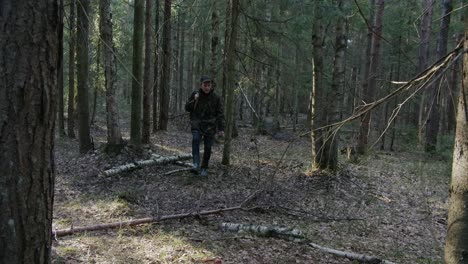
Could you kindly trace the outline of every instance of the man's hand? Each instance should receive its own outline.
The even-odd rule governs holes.
[[[196,94],[195,92],[194,99],[194,100],[198,100],[199,96],[199,95],[198,91]]]

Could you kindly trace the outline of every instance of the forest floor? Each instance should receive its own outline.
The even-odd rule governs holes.
[[[163,173],[182,168],[173,164],[147,167],[139,170],[106,177],[100,175],[103,170],[138,160],[151,158],[151,154],[167,155],[191,152],[191,133],[185,125],[172,126],[168,132],[159,132],[152,136],[152,143],[139,152],[127,146],[121,154],[112,157],[104,153],[102,147],[105,137],[105,129],[95,126],[92,132],[97,149],[88,155],[79,155],[77,139],[57,138],[55,145],[56,177],[53,229],[58,230],[149,217],[201,211],[236,206],[258,190],[265,190],[250,205],[263,208],[249,211],[233,211],[224,213],[109,230],[88,232],[58,238],[53,244],[53,263],[300,263],[354,263],[349,260],[320,251],[302,243],[245,233],[224,232],[218,227],[222,223],[232,223],[287,227],[299,229],[314,243],[334,249],[376,256],[397,263],[442,263],[448,200],[448,186],[450,178],[450,160],[441,156],[430,156],[404,145],[397,152],[375,151],[353,163],[347,162],[344,155],[340,155],[340,169],[338,173],[310,173],[310,141],[308,137],[298,138],[291,132],[283,132],[275,137],[254,135],[250,128],[241,128],[239,137],[233,141],[230,168],[221,165],[222,145],[215,144],[207,178],[201,178],[187,171],[167,175]]]

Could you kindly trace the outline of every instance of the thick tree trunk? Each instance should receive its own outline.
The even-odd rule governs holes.
[[[226,126],[226,131],[224,148],[223,153],[222,164],[226,165],[230,165],[230,158],[232,135],[234,124],[234,105],[235,97],[234,99],[235,79],[235,52],[237,41],[237,34],[238,30],[237,27],[239,12],[240,5],[239,0],[232,0],[231,5],[231,25],[228,48],[226,56],[227,56],[226,67],[227,65],[226,92],[226,120],[227,118]]]
[[[80,0],[77,5],[77,73],[77,106],[79,115],[78,124],[78,133],[80,153],[84,154],[91,150],[93,147],[90,134],[89,109],[88,83],[89,73],[89,12],[89,0]]]
[[[0,82],[0,147],[0,263],[50,263],[52,235],[51,229],[52,219],[55,170],[54,161],[54,126],[56,113],[58,60],[59,37],[58,33],[60,20],[59,0],[31,0],[25,1],[5,0],[0,3]]]
[[[103,50],[104,69],[106,96],[106,104],[107,144],[111,147],[117,147],[122,144],[122,139],[119,122],[118,103],[116,97],[116,89],[115,85],[116,77],[116,60],[114,48],[112,23],[110,5],[110,0],[100,0],[99,4],[100,14],[100,32]]]
[[[376,86],[376,79],[379,66],[380,54],[380,43],[382,32],[385,0],[377,0],[375,4],[376,6],[376,12],[375,19],[373,23],[372,41],[370,53],[369,69],[369,73],[368,80],[364,80],[365,84],[367,81],[367,86],[363,86],[363,101],[366,103],[371,103],[374,99],[377,87]],[[360,127],[359,138],[358,142],[357,149],[358,154],[363,154],[367,151],[368,143],[368,139],[370,128],[371,113],[369,110],[363,117],[361,121]]]
[[[467,255],[468,249],[468,177],[467,173],[468,169],[468,107],[467,103],[468,99],[468,57],[465,52],[463,62],[463,82],[460,93],[458,103],[457,120],[453,158],[451,183],[450,190],[450,203],[448,217],[448,228],[445,249],[445,263],[449,264],[468,263],[468,259]],[[464,50],[468,49],[468,22],[465,23]],[[465,9],[465,15],[468,15],[468,13]]]
[[[162,71],[160,81],[160,109],[159,128],[162,130],[167,131],[168,126],[170,94],[170,76],[171,54],[170,48],[171,46],[171,0],[164,0],[164,12],[162,52],[163,56],[162,61]]]
[[[152,73],[152,58],[151,54],[152,44],[151,14],[151,4],[152,0],[146,0],[145,23],[145,59],[143,87],[143,116],[142,139],[142,143],[146,144],[150,143],[151,120],[152,86],[153,85],[152,80],[153,80]]]
[[[142,144],[141,135],[142,101],[143,80],[142,75],[143,42],[144,16],[144,0],[135,0],[134,13],[133,42],[132,84],[131,101],[132,102],[131,109],[131,123],[130,140],[131,144],[138,146]]]
[[[431,86],[428,92],[429,96],[429,106],[433,106],[430,109],[430,113],[427,125],[426,131],[425,152],[432,152],[436,151],[438,131],[439,131],[440,111],[440,100],[439,89],[443,83],[443,78],[440,78],[436,83]],[[443,11],[438,40],[436,54],[437,58],[441,58],[446,54],[447,50],[447,46],[449,29],[452,7],[452,0],[443,0]]]
[[[74,126],[75,115],[74,111],[75,105],[75,47],[76,41],[75,18],[76,0],[70,0],[69,28],[69,50],[68,87],[68,108],[67,113],[68,117],[67,122],[67,127],[68,137],[73,138],[75,137]]]

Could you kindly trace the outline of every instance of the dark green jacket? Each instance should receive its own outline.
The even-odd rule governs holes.
[[[185,106],[186,111],[190,112],[191,130],[199,130],[202,134],[214,135],[218,129],[218,131],[224,131],[224,115],[221,97],[217,96],[212,89],[209,94],[205,94],[201,89],[192,93],[187,102]],[[199,97],[198,100],[194,100],[195,93],[199,93]]]

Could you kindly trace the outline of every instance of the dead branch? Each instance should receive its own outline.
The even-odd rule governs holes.
[[[154,155],[152,159],[146,160],[137,161],[133,163],[127,164],[112,168],[113,169],[105,170],[102,174],[105,176],[110,176],[118,174],[124,172],[131,171],[145,167],[149,166],[165,164],[176,161],[184,160],[192,158],[191,154],[179,154],[181,155],[176,155],[167,157],[163,157],[156,155]]]
[[[249,211],[254,210],[259,208],[257,207],[252,207],[248,208],[244,206],[251,200],[253,196],[257,196],[260,192],[258,191],[246,198],[240,205],[232,207],[219,209],[200,211],[185,213],[170,215],[144,218],[138,219],[119,222],[110,223],[79,227],[73,227],[69,229],[52,231],[55,238],[70,235],[81,232],[103,230],[109,229],[120,228],[145,224],[152,223],[156,223],[169,220],[178,219],[182,219],[192,217],[199,217],[197,216],[216,214],[231,211],[240,210]]]
[[[360,262],[368,263],[383,264],[394,264],[396,263],[386,260],[382,259],[378,257],[349,252],[337,250],[321,246],[317,244],[310,242],[306,244],[316,249],[318,249],[334,255],[340,257],[347,258],[351,260],[356,260]]]
[[[177,173],[191,170],[191,168],[184,168],[180,169],[174,170],[164,173],[165,176],[168,175]]]
[[[156,223],[169,220],[178,219],[182,219],[196,216],[216,214],[230,211],[239,210],[251,210],[249,209],[244,209],[240,206],[226,208],[196,212],[185,213],[155,217],[151,217],[138,219],[119,222],[110,223],[79,227],[74,227],[69,229],[53,231],[54,237],[61,237],[78,233],[82,232],[103,230],[110,229],[121,228],[151,223]]]
[[[317,244],[313,243],[306,237],[303,234],[300,230],[284,227],[268,226],[256,225],[252,225],[229,223],[221,223],[220,228],[225,231],[238,232],[248,232],[258,236],[267,237],[273,237],[280,238],[292,241],[304,243],[314,248],[334,255],[340,257],[347,258],[351,260],[356,260],[360,262],[368,263],[383,264],[394,264],[393,262],[382,259],[378,257],[343,251],[333,249],[321,246]]]

